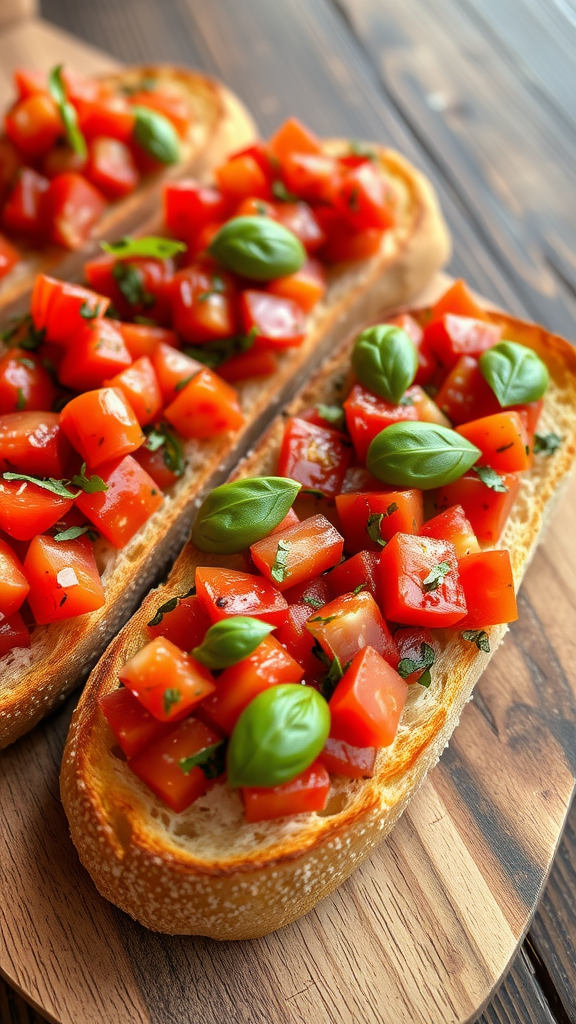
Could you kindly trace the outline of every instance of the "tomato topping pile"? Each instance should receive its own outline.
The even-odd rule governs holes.
[[[521,473],[530,466],[535,452],[552,453],[560,439],[534,435],[549,374],[535,353],[516,342],[502,341],[500,326],[489,320],[462,282],[457,282],[431,311],[367,329],[357,339],[351,359],[355,377],[343,406],[318,405],[286,420],[276,477],[237,480],[215,489],[200,508],[191,539],[201,551],[243,554],[246,571],[197,566],[193,591],[164,603],[148,626],[151,640],[124,667],[119,677],[125,686],[101,698],[101,707],[135,775],[176,812],[182,811],[219,781],[239,791],[248,823],[323,810],[329,799],[331,775],[353,779],[373,776],[378,751],[395,742],[409,690],[434,685],[436,660],[454,629],[463,645],[490,652],[490,628],[518,618],[510,552],[496,547],[520,484]],[[219,178],[239,190],[246,177],[268,203],[260,156]],[[288,161],[289,173],[313,192],[326,168],[312,149],[308,159]],[[467,391],[467,377],[454,384],[454,369],[462,359],[472,360],[489,394],[487,403]],[[459,411],[474,408],[475,418],[450,420],[435,402],[451,376],[451,400]],[[413,381],[425,380],[429,395]]]
[[[143,176],[180,159],[179,140],[185,138],[194,115],[187,100],[170,85],[147,76],[127,90],[56,67],[48,76],[22,70],[15,72],[17,99],[4,117],[4,133],[0,138],[0,231],[0,279],[20,260],[19,248],[53,243],[74,250],[82,248],[110,202],[123,199],[137,189]]]

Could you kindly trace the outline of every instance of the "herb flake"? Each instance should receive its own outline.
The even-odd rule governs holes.
[[[460,635],[463,640],[471,642],[477,646],[478,650],[489,654],[491,650],[489,636],[485,630],[464,630]]]
[[[274,580],[279,583],[283,583],[288,573],[287,565],[290,548],[289,543],[283,540],[279,540],[275,560],[271,570],[271,575]]]

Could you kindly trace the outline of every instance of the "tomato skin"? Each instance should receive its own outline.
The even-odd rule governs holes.
[[[52,537],[38,535],[31,541],[24,563],[24,569],[31,588],[27,599],[36,622],[42,625],[94,611],[105,605],[105,597],[90,541],[84,536],[72,541],[56,542]]]
[[[436,404],[419,385],[413,385],[406,391],[405,398],[410,399],[416,412],[418,421],[435,423],[449,427],[451,426],[450,422],[446,416],[439,408]]]
[[[110,137],[129,144],[133,136],[134,122],[134,115],[124,97],[116,95],[111,97],[95,96],[75,98],[75,106],[78,114],[79,126],[88,141],[98,137]]]
[[[31,641],[30,633],[20,613],[16,612],[12,617],[0,620],[0,657],[8,653],[15,648],[26,648],[30,647]]]
[[[27,541],[49,529],[72,508],[73,500],[59,497],[35,485],[26,482],[1,480],[0,485],[0,529],[16,540]]]
[[[4,121],[6,133],[17,148],[28,157],[35,159],[51,149],[64,130],[57,106],[52,98],[45,94],[38,93],[19,101],[6,115]]]
[[[449,288],[433,307],[431,311],[431,322],[439,321],[445,314],[451,314],[462,317],[467,317],[482,321],[488,320],[486,311],[477,303],[467,285],[462,279],[457,279]]]
[[[282,202],[274,205],[275,218],[293,233],[301,241],[309,255],[315,252],[326,242],[326,236],[311,207],[305,202]]]
[[[21,256],[17,249],[2,235],[0,235],[0,280],[8,274],[20,260]]]
[[[368,778],[373,776],[377,751],[376,747],[355,747],[341,740],[329,737],[318,759],[330,774],[344,775],[349,778]]]
[[[375,395],[362,385],[357,382],[353,387],[344,404],[347,426],[359,461],[365,463],[370,442],[386,427],[396,422],[403,421],[415,421],[418,417],[417,411],[414,405],[395,405]]]
[[[169,232],[177,238],[187,241],[197,236],[202,228],[212,222],[224,220],[229,212],[229,206],[219,189],[201,184],[193,179],[166,183],[163,191],[164,201],[164,219]]]
[[[303,310],[294,300],[278,296],[265,291],[249,290],[243,291],[240,301],[240,313],[244,331],[248,334],[252,331],[256,330],[255,348],[269,347],[276,350],[300,346],[306,335],[306,318]]]
[[[176,608],[169,612],[164,613],[161,622],[156,625],[147,625],[147,632],[152,639],[160,636],[165,638],[183,650],[190,650],[201,643],[207,630],[211,626],[211,621],[204,607],[196,595],[190,595],[179,600]]]
[[[244,615],[256,617],[275,626],[281,625],[286,619],[288,603],[277,587],[261,577],[239,571],[217,568],[197,567],[195,577],[198,597],[206,609],[213,623],[235,615]]]
[[[303,603],[308,605],[310,609],[310,615],[314,614],[314,610],[326,604],[330,599],[329,574],[320,575],[313,579],[304,581],[289,588],[283,593],[290,605]]]
[[[127,368],[110,380],[104,381],[104,386],[121,389],[141,426],[154,422],[162,409],[162,397],[154,368],[149,358],[144,356],[134,362]]]
[[[91,183],[110,201],[122,199],[133,192],[139,184],[140,176],[129,147],[117,139],[106,137],[96,137],[90,142],[88,163],[86,169],[86,174]]]
[[[0,221],[3,227],[10,232],[40,239],[45,235],[47,222],[45,212],[45,200],[50,184],[48,179],[31,168],[23,167],[19,172],[0,216]]]
[[[181,719],[215,690],[214,680],[209,670],[164,637],[156,637],[134,655],[120,670],[119,677],[146,709],[157,719],[163,722]]]
[[[85,330],[87,323],[86,317],[81,311],[87,312],[92,317],[102,318],[110,304],[109,298],[76,284],[58,280],[41,273],[36,279],[31,298],[31,313],[35,329],[45,331],[44,341],[49,344],[66,345],[75,340],[77,333]]]
[[[67,475],[72,455],[72,448],[66,436],[60,428],[59,414],[48,412],[16,412],[0,415],[0,473],[7,471],[18,472],[34,476],[61,479]]]
[[[330,788],[330,778],[325,768],[318,759],[304,772],[292,780],[279,786],[266,788],[262,787],[244,787],[240,790],[247,822],[251,823],[322,810],[326,807]]]
[[[100,697],[98,701],[99,706],[104,716],[107,720],[121,748],[128,758],[132,757],[155,740],[172,731],[173,725],[161,723],[148,712],[128,688],[122,687]]]
[[[439,363],[450,370],[462,355],[477,357],[500,341],[502,336],[502,327],[469,317],[447,314],[428,325],[425,330],[424,337],[432,349]]]
[[[390,228],[395,221],[391,203],[392,197],[390,189],[383,175],[373,162],[364,162],[354,168],[350,168],[344,175],[338,194],[338,205],[353,228],[359,232],[372,228],[383,230]]]
[[[434,638],[429,628],[423,627],[402,627],[395,630],[393,636],[399,652],[400,659],[409,659],[417,663],[421,660],[423,643],[435,650]],[[424,670],[419,669],[405,677],[405,682],[410,685],[418,681]]]
[[[283,181],[289,192],[310,203],[333,204],[341,173],[337,160],[333,157],[324,153],[317,154],[293,152],[287,155],[283,163],[281,171]]]
[[[358,652],[337,686],[329,703],[331,715],[331,737],[358,747],[381,747],[390,745],[394,740],[408,691],[407,684],[389,664],[368,645]]]
[[[8,350],[0,359],[0,415],[24,411],[50,410],[56,395],[56,391],[49,374],[35,354],[23,349],[14,348]]]
[[[520,484],[519,478],[512,474],[503,474],[502,479],[508,490],[504,492],[497,492],[487,487],[472,470],[453,483],[437,490],[434,499],[434,507],[439,511],[443,511],[455,504],[461,505],[480,544],[496,544],[503,530],[519,490]]]
[[[453,424],[458,425],[500,412],[501,408],[494,393],[480,372],[477,360],[470,356],[462,356],[445,379],[436,396],[436,404],[448,417]]]
[[[97,471],[109,488],[104,492],[81,493],[76,500],[77,507],[115,547],[122,548],[160,506],[163,500],[162,493],[154,481],[131,455],[127,455],[122,458],[97,466]],[[90,475],[93,471],[93,467],[89,467],[86,474]]]
[[[60,425],[73,446],[87,463],[95,467],[136,450],[144,442],[144,435],[136,418],[122,391],[117,388],[106,387],[84,393],[74,398],[65,406],[60,415]]]
[[[206,439],[231,431],[239,430],[244,421],[235,389],[228,384],[207,368],[203,368],[182,389],[174,400],[164,411],[165,417],[184,438]]]
[[[289,154],[296,153],[322,154],[323,150],[318,138],[295,117],[290,117],[285,121],[271,138],[267,147],[270,154],[283,164]]]
[[[264,576],[274,582],[281,591],[291,588],[298,584],[312,579],[338,563],[341,557],[343,548],[343,539],[330,522],[322,515],[317,515],[300,522],[279,534],[275,533],[253,544],[250,549],[253,562]],[[284,578],[280,581],[276,580],[272,574],[280,544],[288,544],[288,550],[283,568]]]
[[[377,594],[376,579],[380,548],[377,553],[369,550],[362,550],[335,567],[328,575],[326,579],[330,594],[330,598],[336,598],[348,593],[352,593],[361,587],[377,601]]]
[[[224,198],[235,205],[247,198],[253,197],[265,200],[271,199],[272,193],[268,178],[254,157],[249,154],[245,154],[237,156],[233,156],[215,170],[216,181]]]
[[[510,556],[508,549],[474,553],[459,559],[459,571],[469,610],[465,618],[458,624],[458,630],[471,629],[516,621],[518,614]]]
[[[199,766],[194,767],[187,776],[179,765],[180,760],[189,757],[198,752],[219,742],[221,738],[216,732],[197,719],[191,716],[180,723],[174,730],[147,746],[130,759],[129,766],[144,783],[166,804],[177,813],[183,811],[208,790],[211,784]]]
[[[378,528],[381,539],[387,543],[397,532],[410,534],[418,532],[424,521],[423,510],[423,492],[417,489],[408,489],[400,490],[388,489],[380,492],[359,494],[341,494],[336,497],[336,506],[344,534],[346,552],[355,553],[365,549],[376,552],[381,550],[383,546],[372,539],[367,531],[371,515],[382,515]]]
[[[284,683],[299,683],[304,675],[304,670],[274,637],[268,635],[249,657],[224,670],[218,679],[215,691],[202,702],[202,711],[226,736],[231,734],[239,716],[246,706],[260,693],[272,686]]]
[[[363,466],[350,466],[346,472],[342,488],[342,493],[378,492],[387,489],[387,485],[373,477]]]
[[[382,245],[384,233],[381,229],[369,228],[359,232],[346,222],[345,218],[337,215],[330,222],[325,216],[321,220],[321,225],[327,236],[327,240],[319,251],[320,257],[329,264],[344,262],[352,262],[369,259],[380,252]]]
[[[233,282],[231,277],[224,272],[213,273],[197,265],[191,265],[176,273],[169,287],[169,293],[173,327],[186,342],[193,344],[206,342],[214,339],[232,337],[237,331]]]
[[[421,527],[419,532],[421,536],[426,536],[452,543],[459,558],[480,550],[479,544],[471,524],[467,517],[461,505],[454,505],[430,519]]]
[[[218,376],[229,383],[233,384],[247,379],[269,376],[276,372],[278,365],[277,355],[271,350],[260,350],[252,348],[248,350],[230,358],[218,368]]]
[[[174,401],[181,392],[184,382],[188,382],[204,368],[202,364],[169,345],[161,341],[152,352],[151,358],[160,388],[164,404],[169,404]]]
[[[72,250],[79,250],[90,237],[93,229],[102,216],[106,208],[106,200],[100,192],[81,175],[73,172],[67,172],[53,178],[46,193],[45,204],[47,220],[51,241]]]
[[[30,587],[23,570],[23,566],[8,543],[0,539],[0,622],[16,613],[26,598]]]
[[[271,294],[292,300],[306,313],[310,313],[313,308],[322,298],[326,290],[326,274],[323,266],[318,260],[308,259],[301,269],[292,274],[271,281],[267,286],[267,291]]]
[[[516,411],[521,417],[525,427],[531,439],[531,444],[535,432],[544,403],[544,399],[542,398],[531,403],[511,407],[506,411]]]
[[[153,452],[144,444],[133,454],[136,460],[163,492],[171,487],[181,478],[170,469],[166,463],[164,456],[164,449],[161,448]]]
[[[125,323],[120,321],[113,322],[122,335],[125,344],[133,360],[146,356],[151,357],[160,343],[176,349],[181,345],[176,332],[166,328],[149,325]]]
[[[118,261],[113,255],[106,255],[86,262],[84,266],[84,274],[89,285],[100,294],[108,296],[121,317],[130,319],[139,314],[153,319],[157,324],[164,325],[170,322],[170,312],[167,293],[170,282],[174,274],[174,262],[170,259],[163,260],[154,258],[138,257]],[[141,295],[135,296],[139,301],[131,303],[123,293],[115,276],[121,267],[127,267],[140,284]]]
[[[321,491],[326,497],[335,497],[340,491],[351,456],[350,444],[346,436],[339,432],[295,417],[290,417],[286,423],[279,458],[278,469],[279,475],[288,477],[300,483],[306,488]]]
[[[458,566],[455,548],[451,543],[430,538],[397,533],[383,550],[380,558],[378,586],[384,613],[388,620],[406,625],[447,627],[453,625],[463,618],[467,610],[464,592],[458,578]],[[422,583],[434,568],[445,561],[451,568],[436,588],[427,592]]]
[[[320,644],[327,655],[331,658],[338,657],[342,667],[346,666],[355,656],[359,650],[370,647],[395,668],[399,662],[396,645],[372,595],[366,591],[361,591],[357,594],[346,594],[333,600],[318,612],[313,612],[308,622],[307,627],[312,635]]]
[[[286,620],[277,630],[275,635],[278,640],[303,669],[306,680],[311,681],[319,680],[326,675],[327,667],[314,653],[315,641],[306,626],[307,619],[314,614],[314,610],[310,605],[302,603],[296,603],[290,605],[287,611]]]
[[[529,436],[525,428],[523,419],[519,413],[507,410],[496,414],[466,423],[457,428],[457,432],[477,446],[482,452],[477,465],[490,465],[497,473],[521,471],[529,467]]]

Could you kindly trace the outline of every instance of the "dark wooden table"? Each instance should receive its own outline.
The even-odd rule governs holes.
[[[43,16],[125,61],[162,60],[196,66],[221,77],[245,100],[266,135],[288,114],[295,113],[320,133],[389,141],[422,167],[436,185],[453,235],[454,253],[449,271],[464,276],[487,297],[570,338],[576,339],[576,109],[574,102],[576,54],[576,10],[563,0],[404,0],[167,0],[42,0]],[[563,1024],[576,1021],[576,809],[570,817],[545,894],[519,955],[481,1020],[482,1024]],[[42,1024],[42,1019],[0,980],[0,1021],[4,1024]]]

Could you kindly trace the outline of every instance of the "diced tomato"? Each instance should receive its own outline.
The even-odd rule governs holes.
[[[468,555],[458,560],[460,577],[468,605],[468,614],[458,624],[459,630],[476,628],[517,621],[518,613],[509,550],[493,550]]]
[[[289,154],[295,153],[322,154],[323,150],[318,138],[297,119],[292,117],[285,121],[269,141],[268,150],[276,160],[283,164]]]
[[[195,261],[199,258],[209,258],[208,250],[215,236],[224,225],[225,221],[211,221],[200,230],[193,240],[188,242],[187,263]]]
[[[72,250],[80,249],[91,236],[93,229],[100,219],[106,207],[106,199],[96,188],[81,175],[73,172],[68,172],[53,178],[47,191],[45,200],[46,214],[51,240],[56,243]]]
[[[285,683],[299,683],[304,675],[304,670],[301,666],[275,638],[270,636],[265,638],[249,657],[224,670],[218,678],[216,690],[202,702],[202,711],[214,724],[226,734],[230,735],[241,712],[256,696],[270,686]]]
[[[134,453],[134,457],[137,461],[163,492],[165,491],[176,483],[181,475],[174,472],[168,465],[166,461],[166,447],[161,447],[153,452],[144,444]]]
[[[197,567],[195,577],[197,593],[213,622],[236,615],[253,616],[277,626],[281,625],[286,619],[288,605],[280,590],[262,577],[238,571],[220,568]]]
[[[384,230],[390,227],[394,223],[393,198],[390,187],[377,165],[372,162],[365,162],[345,172],[338,193],[338,205],[353,228],[358,232],[373,228]]]
[[[461,505],[454,505],[430,519],[419,530],[421,536],[426,536],[449,542],[454,545],[458,558],[480,550],[477,538],[471,525]]]
[[[477,360],[470,356],[462,356],[447,376],[436,396],[436,404],[448,417],[453,424],[457,425],[502,411],[500,405],[494,393],[480,372]]]
[[[49,179],[68,172],[83,173],[87,162],[87,156],[76,152],[69,146],[60,141],[60,143],[46,153],[41,163],[41,169],[43,174]]]
[[[329,703],[331,715],[331,737],[358,747],[381,747],[390,745],[395,737],[407,694],[407,684],[391,666],[372,647],[368,646],[358,651],[351,664],[338,684]]]
[[[14,73],[14,82],[18,91],[19,99],[25,99],[31,96],[38,95],[45,95],[48,93],[46,75],[40,71],[29,69],[17,69]]]
[[[327,804],[330,787],[330,779],[326,769],[318,759],[302,773],[290,781],[275,787],[243,787],[241,791],[246,821],[252,823],[305,813],[323,810]]]
[[[155,482],[135,459],[128,455],[122,458],[98,466],[98,473],[107,485],[107,490],[93,493],[81,493],[76,500],[76,506],[116,548],[123,548],[145,522],[162,505],[163,495]],[[90,467],[86,474],[91,475],[93,467]]]
[[[395,630],[393,635],[401,660],[408,659],[418,664],[422,661],[423,655],[422,645],[424,644],[435,650],[435,643],[430,629],[423,627],[402,627]],[[425,670],[422,667],[404,677],[407,684],[417,683]]]
[[[361,551],[334,568],[325,578],[327,582],[331,598],[336,598],[348,593],[354,593],[364,590],[377,600],[376,583],[376,571],[379,560],[379,548],[377,553],[367,550]]]
[[[45,476],[60,479],[66,477],[72,454],[72,449],[59,424],[59,414],[48,412],[16,412],[0,416],[0,472],[11,471],[39,477]]]
[[[374,768],[377,751],[376,747],[355,747],[343,741],[329,737],[318,759],[330,774],[343,775],[350,778],[365,778],[372,777],[374,773]]]
[[[361,462],[365,462],[368,449],[371,442],[384,428],[396,422],[408,420],[415,421],[418,417],[417,411],[413,404],[405,405],[395,405],[375,395],[362,385],[357,382],[353,387],[344,404],[347,426],[358,458]]]
[[[398,532],[409,534],[418,532],[424,521],[423,508],[423,492],[417,489],[408,489],[400,490],[389,489],[380,492],[359,494],[341,494],[336,497],[336,505],[344,536],[346,551],[353,553],[367,549],[371,551],[378,551]],[[382,543],[373,538],[378,535]]]
[[[207,368],[203,368],[179,392],[174,400],[164,411],[165,417],[183,437],[201,439],[209,438],[231,431],[239,430],[244,421],[235,389]]]
[[[87,320],[103,317],[110,304],[109,298],[76,284],[62,281],[40,273],[36,278],[31,299],[31,313],[35,329],[39,331],[44,330],[44,342],[65,345],[76,339],[77,332],[85,331]]]
[[[327,236],[327,241],[319,251],[321,258],[330,264],[363,260],[367,260],[379,253],[381,249],[384,233],[381,229],[371,228],[358,232],[342,217],[337,214],[329,221],[325,216],[321,220],[321,225]]]
[[[395,668],[398,663],[398,654],[395,643],[375,601],[370,593],[364,590],[356,594],[346,594],[333,600],[308,620],[307,628],[330,658],[338,657],[343,669],[353,659],[357,652],[368,646],[372,648]]]
[[[282,644],[303,669],[306,680],[319,680],[326,675],[327,669],[326,663],[313,652],[318,649],[315,641],[306,626],[308,618],[316,613],[310,605],[302,603],[295,603],[288,608],[286,621],[278,629],[275,634],[278,642]]]
[[[526,469],[529,464],[529,437],[520,414],[506,409],[506,411],[472,421],[458,427],[457,432],[481,449],[482,454],[478,461],[477,465],[488,465],[498,472],[517,472]]]
[[[307,580],[293,586],[284,591],[284,595],[290,605],[297,604],[307,604],[310,609],[310,614],[324,605],[330,600],[331,595],[329,583],[330,578],[330,574],[326,573],[311,580]],[[273,532],[284,532],[277,530]]]
[[[135,190],[139,182],[140,176],[130,149],[127,145],[117,139],[106,137],[96,137],[90,142],[88,163],[86,169],[86,175],[93,185],[105,196],[110,200],[117,200],[125,197]]]
[[[69,346],[59,368],[59,378],[64,385],[78,391],[92,390],[101,387],[105,380],[129,367],[133,360],[124,343],[122,335],[114,326],[110,320],[104,319],[87,320],[74,337],[74,344]]]
[[[18,149],[28,157],[35,159],[51,149],[57,140],[64,132],[63,124],[57,107],[53,99],[44,93],[37,93],[17,102],[5,116],[5,132]]]
[[[233,153],[231,157],[245,156],[249,155],[256,161],[263,172],[271,182],[278,176],[273,165],[278,163],[277,158],[272,156],[267,144],[263,142],[257,142]]]
[[[486,311],[477,303],[467,285],[462,279],[458,279],[449,288],[433,307],[431,313],[431,321],[437,321],[447,314],[451,314],[462,317],[468,317],[478,320],[487,320]]]
[[[122,335],[127,349],[134,360],[144,356],[151,357],[159,344],[163,344],[175,348],[179,348],[180,343],[176,332],[165,328],[142,324],[134,324],[115,321],[115,325]]]
[[[20,613],[17,612],[9,618],[0,621],[0,657],[8,653],[15,648],[28,648],[31,642],[30,633]]]
[[[229,201],[231,205],[235,205],[247,198],[252,197],[268,200],[272,197],[271,187],[267,176],[263,171],[258,162],[249,154],[232,157],[215,170],[216,181],[224,198]]]
[[[228,204],[218,188],[201,184],[193,179],[166,183],[164,190],[164,217],[167,228],[176,237],[187,241],[197,236],[201,229],[210,223],[224,220],[229,210]]]
[[[166,638],[158,636],[142,648],[123,666],[119,673],[119,678],[131,691],[144,707],[159,721],[168,721],[184,717],[202,700],[216,690],[214,680],[209,670]]]
[[[129,97],[129,102],[133,105],[142,106],[160,113],[172,123],[181,138],[185,139],[191,124],[192,116],[189,104],[184,96],[165,92],[158,89],[143,90],[132,93]]]
[[[341,558],[343,547],[343,538],[329,521],[323,515],[316,515],[299,523],[280,534],[273,534],[253,544],[250,549],[254,563],[264,576],[275,582],[281,591],[293,587],[297,584],[313,579],[321,573],[338,564]]]
[[[74,447],[86,462],[94,467],[134,451],[142,444],[144,437],[136,418],[122,391],[117,388],[102,388],[76,396],[64,408],[60,417],[60,425]]]
[[[509,407],[508,411],[516,411],[521,417],[525,427],[531,439],[535,432],[544,403],[544,399],[542,398],[531,403]]]
[[[14,348],[7,351],[0,359],[0,414],[39,410],[50,410],[56,395],[56,391],[50,375],[36,355],[24,349]]]
[[[267,291],[274,295],[292,300],[306,313],[309,313],[322,298],[326,290],[326,274],[323,266],[318,260],[308,259],[301,269],[292,274],[271,281],[267,286]]]
[[[517,476],[510,474],[503,474],[502,481],[507,490],[502,493],[488,487],[475,472],[471,471],[453,483],[438,489],[435,496],[434,507],[441,512],[455,504],[461,505],[480,544],[495,544],[499,539],[519,490],[520,482]]]
[[[36,622],[40,624],[46,624],[95,611],[104,605],[105,597],[90,541],[84,536],[75,540],[58,542],[49,536],[35,536],[30,545],[24,561],[24,570],[30,585],[28,601]]]
[[[202,722],[193,717],[189,717],[178,725],[176,729],[147,746],[128,761],[130,767],[143,782],[165,803],[176,813],[183,811],[208,790],[210,782],[200,766],[195,766],[187,773],[182,769],[180,762],[221,741],[221,737]]]
[[[341,169],[336,159],[324,153],[316,154],[295,152],[287,155],[281,170],[283,180],[289,192],[295,195],[300,199],[313,203],[332,203],[336,195],[341,173]]]
[[[447,313],[439,319],[432,322],[425,328],[425,338],[442,366],[451,369],[463,355],[477,357],[500,341],[502,334],[502,329],[499,325],[476,319]]]
[[[8,274],[20,260],[21,256],[17,249],[2,235],[0,235],[0,280]]]
[[[294,300],[278,296],[264,291],[246,290],[241,294],[240,307],[243,328],[246,333],[256,332],[255,348],[268,347],[279,350],[300,346],[306,334],[306,318],[303,310]]]
[[[189,383],[203,368],[202,364],[162,341],[157,344],[152,353],[151,358],[162,395],[164,404],[168,404],[174,401],[185,385]]]
[[[122,687],[100,697],[98,703],[114,734],[122,750],[130,758],[155,740],[173,730],[173,726],[159,721],[149,713],[128,688]]]
[[[419,385],[414,385],[406,391],[404,399],[411,401],[416,411],[418,420],[425,422],[437,423],[443,426],[450,427],[450,422],[443,412],[439,408],[436,404]]]
[[[37,239],[43,237],[47,226],[46,207],[45,199],[50,183],[48,179],[31,168],[22,167],[18,173],[13,187],[3,208],[0,218],[3,227],[10,232],[31,236]]]
[[[265,377],[275,373],[278,367],[278,361],[276,353],[269,350],[251,348],[230,358],[218,368],[218,375],[231,384],[257,377]]]
[[[75,104],[78,114],[79,126],[88,141],[98,137],[110,137],[121,141],[127,144],[132,141],[134,126],[134,114],[125,98],[116,94],[111,97],[103,97],[77,98]]]
[[[205,342],[218,338],[229,338],[237,332],[235,309],[234,288],[231,276],[223,272],[212,272],[198,265],[191,265],[179,271],[172,280],[169,291],[173,327],[185,341],[192,344]]]
[[[313,424],[297,417],[290,417],[286,424],[279,458],[278,469],[279,475],[289,477],[301,483],[304,487],[319,491],[328,497],[333,497],[340,492],[345,473],[351,457],[351,448],[347,437],[340,432]]]
[[[326,241],[326,236],[313,211],[307,203],[301,202],[282,202],[275,204],[274,209],[276,219],[292,232],[301,242],[309,254],[315,253]]]
[[[201,643],[207,630],[211,626],[211,621],[203,605],[195,594],[179,599],[175,608],[162,614],[161,620],[155,625],[147,624],[147,631],[151,638],[164,637],[183,650],[190,650]]]
[[[467,608],[464,593],[459,580],[457,558],[453,544],[442,540],[397,533],[383,550],[380,559],[378,584],[384,613],[388,620],[408,625],[447,627],[455,624],[466,614]]]
[[[9,544],[0,539],[0,622],[16,613],[26,598],[30,588],[21,564],[19,560]]]
[[[143,257],[135,257],[128,260],[118,260],[111,254],[84,263],[84,273],[88,284],[98,292],[109,297],[121,317],[130,318],[139,315],[154,318],[155,322],[162,324],[168,323],[170,319],[167,288],[174,272],[174,265],[171,259],[166,260]]]
[[[352,466],[347,469],[342,488],[342,493],[376,492],[388,489],[385,484],[374,477],[362,466]]]
[[[162,396],[152,362],[145,356],[137,360],[131,365],[113,378],[104,382],[105,387],[119,388],[123,393],[141,426],[149,424],[156,419],[162,408]]]
[[[0,528],[11,537],[17,540],[27,541],[49,529],[72,508],[73,500],[61,497],[26,481],[16,481],[0,480]]]
[[[235,209],[233,214],[235,217],[246,216],[265,216],[275,220],[278,219],[275,206],[271,203],[257,197],[249,197],[242,200]]]

